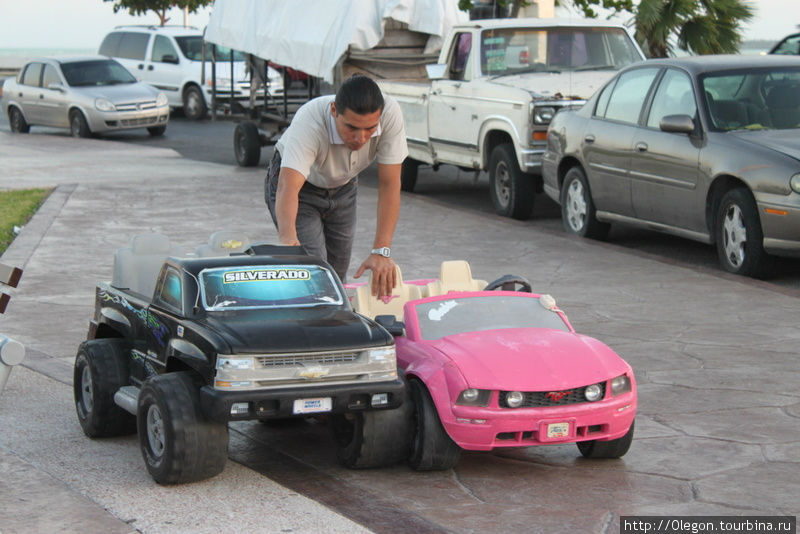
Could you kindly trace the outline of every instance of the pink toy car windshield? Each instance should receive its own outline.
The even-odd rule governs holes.
[[[205,269],[200,273],[202,297],[205,309],[210,311],[286,307],[300,307],[322,305],[339,305],[343,303],[343,298],[329,271],[315,265],[255,265],[244,267],[222,267]]]
[[[452,335],[463,333],[486,330],[518,328],[544,328],[571,331],[558,313],[544,308],[538,298],[505,295],[477,296],[450,298],[420,303],[415,306],[422,340],[433,340]]]

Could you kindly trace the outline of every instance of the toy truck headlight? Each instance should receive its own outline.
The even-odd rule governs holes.
[[[629,392],[631,391],[631,383],[629,377],[625,375],[621,375],[614,378],[611,381],[612,396],[614,396]]]
[[[217,359],[217,369],[224,370],[249,370],[254,369],[254,362],[253,358],[240,358],[222,357]]]
[[[396,360],[396,353],[394,345],[366,350],[370,363],[390,363],[395,364]]]

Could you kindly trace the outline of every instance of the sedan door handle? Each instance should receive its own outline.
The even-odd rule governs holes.
[[[144,65],[142,64],[140,64],[136,67],[140,70],[143,70],[144,69]]]
[[[589,134],[584,137],[584,141],[587,143],[594,143],[594,142],[596,139],[594,135],[593,134]]]
[[[40,99],[44,99],[44,94],[40,94],[39,97]]]
[[[151,71],[154,70],[154,69],[153,65],[149,65],[147,69],[147,70]]]
[[[648,146],[646,143],[642,142],[637,142],[635,145],[636,150],[639,152],[647,152],[648,150]]]

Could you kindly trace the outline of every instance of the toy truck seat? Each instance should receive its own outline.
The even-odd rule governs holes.
[[[251,241],[248,236],[236,231],[228,230],[224,230],[213,233],[211,236],[208,243],[201,245],[196,248],[195,252],[198,257],[211,257],[228,256],[234,253],[243,253],[251,246]]]
[[[461,260],[443,261],[440,267],[439,279],[427,284],[425,289],[428,296],[442,295],[452,291],[479,291],[488,285],[486,281],[472,278],[471,269],[467,261]]]
[[[398,321],[403,321],[403,307],[407,301],[422,298],[421,287],[403,282],[400,266],[395,266],[397,280],[397,284],[393,291],[391,296],[380,298],[373,296],[371,292],[372,282],[372,271],[370,271],[367,283],[358,287],[352,302],[353,307],[356,312],[373,319],[379,315],[394,315]]]
[[[153,295],[158,275],[165,259],[169,256],[180,256],[180,249],[172,246],[168,237],[159,233],[149,233],[134,236],[131,240],[130,246],[118,249],[115,253],[112,282],[112,286],[121,289],[127,289],[145,296],[149,298]]]

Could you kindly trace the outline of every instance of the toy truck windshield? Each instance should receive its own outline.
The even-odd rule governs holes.
[[[212,311],[318,306],[323,305],[343,305],[344,298],[330,271],[315,265],[256,265],[244,267],[238,266],[221,267],[204,269],[200,274],[201,294],[205,310]]]

